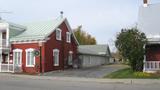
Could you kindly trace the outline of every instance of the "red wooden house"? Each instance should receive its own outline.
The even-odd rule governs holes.
[[[77,57],[77,49],[78,43],[74,35],[66,18],[57,18],[59,19],[41,22],[28,23],[23,26],[8,22],[1,20],[0,23],[0,32],[1,30],[0,37],[1,41],[0,46],[0,72],[7,71],[19,72],[34,73],[46,72],[56,70],[62,70],[73,65],[74,61]]]

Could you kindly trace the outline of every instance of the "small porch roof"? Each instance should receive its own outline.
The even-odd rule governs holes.
[[[160,37],[155,37],[157,38],[148,38],[148,40],[147,45],[154,44],[160,44]]]

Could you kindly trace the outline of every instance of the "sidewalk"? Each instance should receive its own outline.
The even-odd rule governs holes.
[[[69,77],[56,77],[40,76],[24,75],[20,75],[5,73],[0,73],[0,79],[4,77],[7,77],[8,80],[9,78],[16,79],[22,79],[20,78],[27,79],[42,80],[59,80],[67,82],[69,81],[70,82],[90,82],[97,83],[116,84],[160,84],[160,80],[158,79],[103,79],[89,78],[85,78]]]

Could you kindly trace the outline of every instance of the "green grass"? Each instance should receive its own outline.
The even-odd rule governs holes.
[[[160,78],[160,74],[155,74],[140,72],[135,72],[130,69],[131,68],[127,68],[125,69],[119,70],[110,74],[105,76],[104,78],[120,79],[127,79],[131,78],[136,79],[159,79]]]

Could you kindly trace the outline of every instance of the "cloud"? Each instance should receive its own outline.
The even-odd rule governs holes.
[[[97,38],[99,44],[104,43],[110,43],[110,40],[115,38],[116,33],[120,31],[120,29],[128,26],[133,24],[137,21],[138,9],[142,2],[141,0],[91,0],[42,0],[1,0],[0,3],[0,10],[4,10],[11,11],[14,13],[10,15],[4,14],[2,16],[9,21],[15,22],[18,23],[30,22],[32,21],[50,19],[58,17],[60,14],[58,13],[62,10],[64,11],[64,15],[69,19],[70,25],[74,28],[78,26],[79,25],[83,25],[83,29],[92,34]]]

